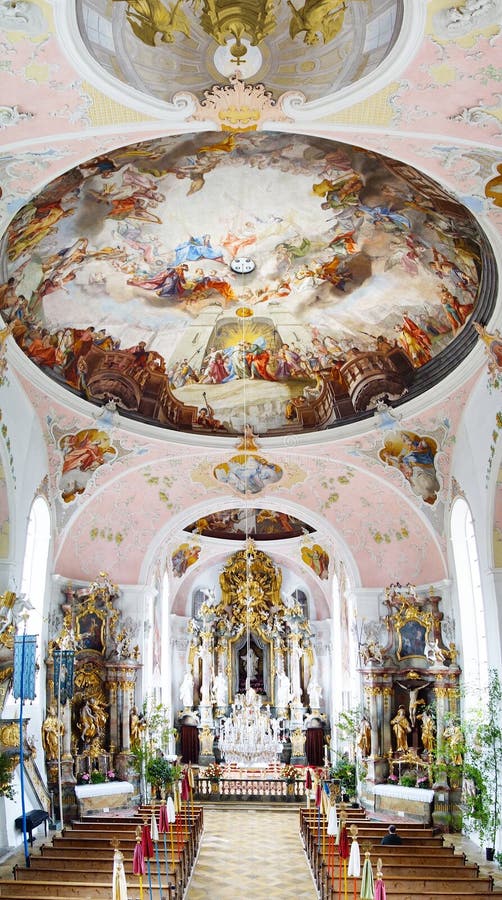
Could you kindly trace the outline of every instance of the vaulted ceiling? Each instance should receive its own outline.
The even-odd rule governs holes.
[[[502,0],[468,0],[455,6],[446,0],[355,0],[345,3],[242,2],[238,28],[234,5],[223,2],[215,19],[207,3],[117,0],[0,3],[5,106],[1,107],[2,315],[9,329],[8,365],[32,403],[47,449],[47,486],[56,525],[55,570],[64,577],[90,579],[104,569],[119,583],[143,583],[159,577],[166,566],[179,599],[217,568],[238,540],[252,535],[305,588],[323,618],[336,561],[344,560],[354,586],[377,587],[392,582],[435,583],[448,577],[447,510],[458,485],[452,477],[456,435],[487,367],[475,322],[492,332],[499,319],[497,263],[501,224],[499,64]]]

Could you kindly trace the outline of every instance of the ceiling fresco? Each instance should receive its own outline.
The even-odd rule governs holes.
[[[281,511],[259,508],[243,507],[217,511],[200,518],[185,527],[185,531],[207,537],[226,539],[245,540],[250,536],[257,540],[281,540],[298,537],[307,534],[312,533],[315,529],[306,523],[287,513]]]
[[[139,92],[170,102],[177,93],[189,91],[201,98],[212,85],[235,75],[251,84],[264,81],[275,97],[290,90],[300,91],[309,101],[328,95],[371,74],[385,59],[395,43],[402,21],[402,0],[348,0],[338,3],[329,0],[313,3],[270,2],[223,0],[217,2],[186,0],[175,3],[164,0],[77,0],[77,18],[81,37],[88,52],[103,70]]]
[[[380,400],[396,401],[433,383],[461,360],[466,351],[462,336],[476,307],[486,250],[484,238],[471,214],[436,184],[407,165],[355,147],[311,137],[265,133],[227,134],[208,133],[157,139],[125,147],[83,163],[53,181],[18,212],[11,224],[4,245],[8,278],[2,290],[1,309],[21,350],[50,376],[94,402],[115,401],[124,413],[171,429],[225,435],[242,433],[246,425],[262,435],[320,431],[370,412]]]
[[[502,0],[334,0],[328,2],[261,0],[273,13],[270,32],[260,35],[256,0],[215,0],[218,9],[246,11],[247,32],[218,35],[206,0],[94,0],[0,0],[3,105],[0,109],[0,314],[0,444],[4,477],[0,479],[0,550],[9,565],[22,541],[33,495],[48,496],[54,525],[54,574],[90,582],[103,569],[118,583],[145,586],[166,573],[180,615],[191,590],[221,565],[253,516],[261,531],[252,535],[301,578],[328,617],[332,578],[346,567],[350,587],[375,590],[394,581],[426,584],[451,578],[449,512],[457,478],[479,523],[485,521],[495,562],[502,558],[500,481],[502,324],[495,302],[497,266],[502,231],[500,69]]]

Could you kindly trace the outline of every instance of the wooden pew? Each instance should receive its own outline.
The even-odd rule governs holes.
[[[362,849],[370,849],[374,872],[377,858],[381,857],[388,900],[459,900],[469,897],[473,900],[483,898],[502,898],[502,892],[493,892],[493,883],[491,877],[479,877],[479,867],[467,864],[465,855],[454,854],[454,848],[445,845],[442,835],[434,834],[433,829],[427,826],[417,826],[412,823],[397,823],[403,841],[402,845],[381,845],[381,839],[388,829],[388,824],[359,818],[357,838],[362,855]],[[339,856],[335,846],[333,865],[328,866],[329,839],[326,833],[326,821],[322,821],[319,829],[317,810],[302,809],[300,813],[300,830],[306,852],[321,900],[339,900]],[[351,877],[348,881],[350,895],[354,889],[354,881]],[[359,897],[361,884],[360,879],[356,879],[356,892]]]

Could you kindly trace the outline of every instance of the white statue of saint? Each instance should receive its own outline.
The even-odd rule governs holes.
[[[219,672],[214,678],[213,683],[213,688],[216,705],[221,708],[226,707],[228,700],[228,691],[227,678],[223,672]]]
[[[189,666],[186,671],[182,682],[180,686],[179,696],[185,708],[192,708],[193,702],[194,679],[191,667]]]
[[[244,657],[244,664],[246,672],[246,676],[251,679],[255,679],[257,675],[258,667],[258,657],[252,647],[249,651]]]
[[[288,706],[290,699],[290,681],[288,675],[283,671],[278,674],[277,706],[282,709]]]
[[[309,682],[308,689],[309,698],[311,709],[319,709],[320,705],[320,701],[322,696],[322,689],[315,675],[312,675]]]

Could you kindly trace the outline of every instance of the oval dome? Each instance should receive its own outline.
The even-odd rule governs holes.
[[[395,403],[424,391],[458,365],[476,340],[470,318],[486,315],[494,296],[493,262],[483,234],[470,212],[430,179],[407,165],[356,147],[312,137],[273,133],[201,133],[155,139],[121,148],[77,166],[52,182],[15,215],[4,244],[10,286],[2,310],[23,353],[55,380],[97,404],[113,399],[125,414],[172,429],[227,436],[251,429],[257,434],[290,434],[322,430],[369,414],[381,400]]]

